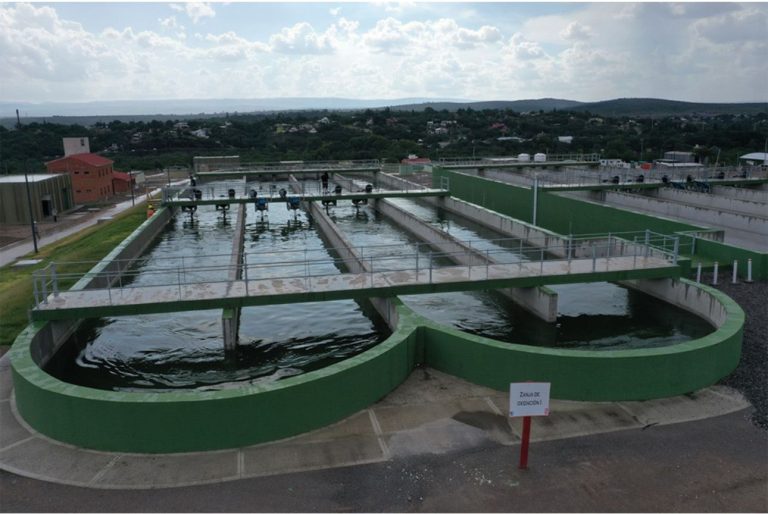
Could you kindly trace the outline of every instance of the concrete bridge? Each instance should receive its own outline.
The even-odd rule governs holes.
[[[350,201],[357,201],[384,198],[403,198],[436,197],[450,195],[446,189],[429,189],[397,190],[343,191],[339,193],[321,191],[316,188],[312,191],[295,193],[286,191],[283,197],[276,191],[270,191],[266,193],[255,191],[256,196],[251,196],[250,192],[238,193],[237,189],[241,188],[242,184],[236,189],[223,187],[213,188],[200,187],[164,188],[162,204],[172,206],[191,206],[233,204],[255,204],[261,199],[268,203],[279,202],[284,203],[291,199],[298,199],[298,201],[319,201],[324,202],[345,200]],[[199,193],[200,198],[194,198],[194,192],[195,188]]]
[[[436,260],[450,255],[431,253],[426,258],[416,253],[404,254],[398,250],[382,256],[383,247],[364,247],[357,250],[367,264],[368,272],[329,274],[330,265],[337,266],[336,258],[310,259],[305,252],[272,252],[268,262],[242,264],[242,280],[232,279],[231,265],[206,265],[196,260],[194,264],[161,265],[156,269],[142,269],[140,273],[124,270],[102,278],[107,287],[74,291],[59,291],[58,281],[68,277],[56,273],[55,263],[35,274],[34,282],[36,305],[30,314],[34,320],[47,320],[129,315],[206,309],[377,297],[533,286],[553,284],[680,277],[681,271],[675,255],[646,245],[611,237],[600,244],[571,244],[566,251],[567,257],[550,258],[543,248],[534,250],[540,258],[516,262],[491,264],[489,258],[480,259],[467,255],[466,265],[437,267]],[[145,276],[152,275],[151,285],[132,285],[130,278],[138,274]]]

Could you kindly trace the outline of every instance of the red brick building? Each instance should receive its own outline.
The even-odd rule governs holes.
[[[94,203],[104,200],[114,195],[113,180],[113,161],[91,153],[83,153],[64,157],[45,163],[49,173],[68,173],[71,177],[74,200],[76,204]]]
[[[132,183],[135,187],[136,178],[127,173],[117,171],[113,171],[113,189],[115,193],[121,193],[130,192]]]

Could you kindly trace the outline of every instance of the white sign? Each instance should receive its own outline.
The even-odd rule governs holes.
[[[509,414],[511,417],[534,416],[549,416],[550,383],[536,382],[510,383],[510,403]]]

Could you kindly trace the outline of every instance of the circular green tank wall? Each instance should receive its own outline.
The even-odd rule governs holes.
[[[510,381],[541,380],[551,381],[553,398],[580,400],[639,400],[683,394],[715,383],[734,369],[740,357],[744,313],[734,301],[716,290],[686,282],[706,294],[726,315],[718,330],[703,338],[668,347],[644,350],[588,351],[547,349],[501,343],[437,325],[413,313],[397,299],[392,299],[400,317],[397,329],[386,341],[363,353],[329,367],[273,383],[221,391],[195,391],[164,393],[131,393],[97,390],[64,383],[43,372],[32,358],[33,347],[46,331],[44,323],[33,323],[17,338],[11,353],[17,410],[31,427],[52,438],[79,446],[110,451],[158,453],[196,451],[237,447],[288,437],[333,423],[377,401],[402,383],[418,363],[500,390],[507,390]]]

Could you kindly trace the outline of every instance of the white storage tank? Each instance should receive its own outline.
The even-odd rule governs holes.
[[[521,162],[526,162],[530,161],[530,155],[526,153],[522,153],[518,155],[517,160]]]
[[[536,153],[534,156],[534,162],[545,162],[546,160],[546,154],[542,153]]]

